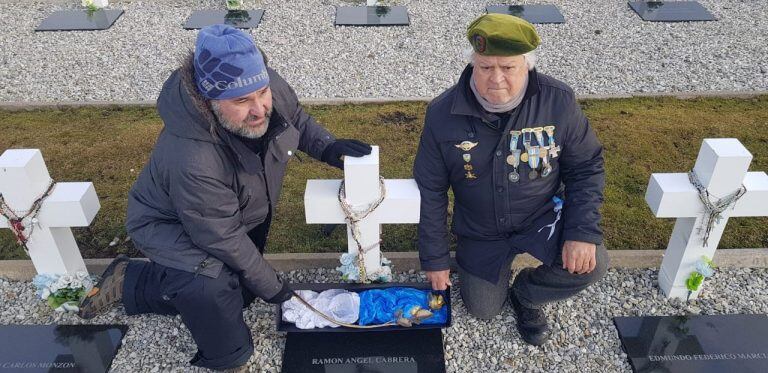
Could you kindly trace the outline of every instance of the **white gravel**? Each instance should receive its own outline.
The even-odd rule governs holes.
[[[748,0],[700,0],[719,20],[715,22],[674,23],[646,23],[630,10],[625,0],[586,1],[580,0],[553,0],[566,17],[566,25],[537,25],[544,42],[540,49],[540,70],[566,81],[580,94],[732,90],[739,91],[765,91],[768,87],[768,2]],[[433,97],[454,83],[464,65],[462,52],[468,45],[463,34],[468,23],[493,1],[469,0],[397,0],[389,2],[408,6],[412,24],[408,27],[333,27],[335,5],[351,5],[346,0],[248,1],[249,6],[267,10],[260,27],[250,31],[269,55],[272,66],[285,76],[302,98]],[[182,25],[193,9],[220,8],[223,1],[114,1],[112,6],[127,11],[110,30],[95,32],[33,32],[34,28],[53,10],[77,6],[78,1],[52,3],[41,1],[25,1],[23,7],[12,1],[0,2],[0,101],[23,101],[154,100],[169,72],[176,67],[178,57],[193,46],[197,32],[183,30]]]
[[[612,322],[613,316],[768,313],[768,269],[720,269],[713,279],[708,279],[699,299],[688,303],[667,300],[660,295],[656,284],[658,271],[654,269],[611,269],[603,280],[571,300],[549,305],[545,309],[553,329],[553,338],[540,348],[530,346],[521,340],[516,330],[513,311],[508,305],[501,315],[487,322],[468,316],[458,293],[458,286],[453,289],[453,326],[444,330],[444,339],[446,363],[449,372],[627,372],[631,371]],[[189,333],[178,317],[152,316],[126,317],[122,307],[89,322],[98,324],[121,323],[131,326],[112,367],[117,372],[202,371],[191,368],[187,363],[197,349]],[[0,324],[78,324],[84,322],[75,316],[56,314],[35,298],[33,286],[27,282],[10,282],[0,278]],[[258,300],[245,311],[246,321],[251,329],[257,349],[249,362],[251,371],[276,372],[280,369],[286,334],[275,332],[274,307]],[[293,282],[340,282],[334,270],[296,270],[285,275]],[[395,275],[395,281],[414,282],[426,281],[422,275],[412,272]]]

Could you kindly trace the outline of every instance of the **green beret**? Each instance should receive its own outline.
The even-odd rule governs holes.
[[[532,51],[540,44],[540,39],[533,25],[522,18],[504,14],[491,13],[482,15],[470,24],[467,29],[467,37],[476,53],[488,56],[517,56]]]

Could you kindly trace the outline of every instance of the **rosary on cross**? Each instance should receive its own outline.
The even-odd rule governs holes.
[[[370,282],[365,267],[364,255],[381,242],[376,243],[366,248],[363,247],[360,241],[360,231],[357,223],[361,221],[374,211],[383,201],[386,197],[386,190],[383,177],[380,176],[380,193],[379,198],[370,205],[363,211],[356,211],[346,200],[345,184],[343,180],[340,185],[338,197],[341,207],[346,217],[346,221],[350,226],[352,236],[356,243],[358,248],[358,256],[357,254],[359,277],[364,284]]]
[[[35,225],[37,225],[37,217],[40,211],[43,202],[51,193],[55,185],[55,184],[52,178],[44,194],[33,202],[31,207],[24,216],[19,216],[19,213],[15,212],[9,207],[1,193],[0,196],[0,215],[8,220],[11,229],[18,243],[24,248],[25,252],[29,255],[29,250],[27,246],[27,243],[33,232]],[[24,225],[23,221],[28,218],[30,218],[30,229],[27,235],[25,233],[26,228]]]

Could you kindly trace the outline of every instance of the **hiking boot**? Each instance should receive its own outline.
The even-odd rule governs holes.
[[[98,315],[107,311],[122,300],[124,282],[126,269],[130,259],[126,256],[121,254],[112,261],[106,269],[97,283],[81,303],[79,309],[78,316],[84,319],[90,319]]]
[[[520,333],[523,340],[528,343],[535,346],[540,346],[546,342],[549,338],[549,329],[546,316],[541,309],[531,308],[525,306],[520,302],[515,293],[514,286],[509,291],[509,298],[517,318],[517,328]],[[524,272],[533,271],[533,268],[525,268],[518,276]]]

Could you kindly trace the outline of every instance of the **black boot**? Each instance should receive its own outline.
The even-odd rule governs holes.
[[[129,259],[126,255],[119,255],[109,265],[102,275],[99,281],[80,304],[78,315],[84,319],[90,319],[98,315],[107,311],[122,300],[124,278]]]
[[[532,345],[539,346],[545,343],[549,338],[549,328],[546,316],[541,309],[529,308],[520,303],[514,291],[514,282],[512,287],[509,291],[509,296],[510,302],[515,312],[517,319],[517,327],[523,340]],[[525,272],[533,271],[532,267],[522,270],[518,277],[521,275],[526,276]]]

